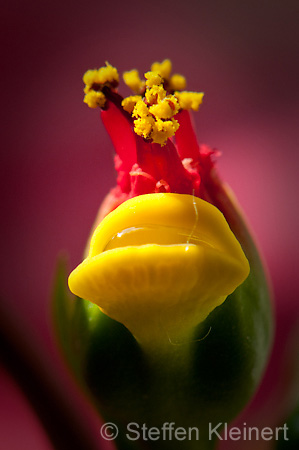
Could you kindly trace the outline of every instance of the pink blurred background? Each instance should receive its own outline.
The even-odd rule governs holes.
[[[293,349],[298,347],[298,178],[298,119],[299,41],[298,30],[299,2],[287,0],[283,2],[261,0],[242,3],[236,0],[207,2],[201,1],[104,2],[93,0],[88,2],[55,0],[48,2],[15,0],[2,6],[3,24],[0,31],[3,50],[2,63],[2,125],[3,133],[1,154],[2,212],[1,218],[2,254],[0,295],[7,306],[15,308],[53,363],[59,365],[59,358],[54,348],[49,313],[49,302],[56,261],[60,252],[67,252],[71,269],[79,262],[92,224],[103,196],[114,183],[113,149],[100,121],[98,112],[90,110],[82,102],[82,75],[87,69],[101,66],[107,60],[121,71],[137,67],[141,73],[147,70],[152,62],[170,58],[175,72],[187,75],[188,89],[205,91],[204,103],[195,118],[199,140],[222,151],[219,168],[223,178],[232,186],[255,232],[269,269],[274,291],[277,322],[274,350],[265,378],[257,397],[241,420],[253,425],[274,426],[286,415],[299,391],[295,389]],[[0,428],[0,449],[48,450],[52,448],[34,412],[11,377],[4,370],[0,372],[1,419]],[[256,443],[245,443],[243,448],[258,448]]]

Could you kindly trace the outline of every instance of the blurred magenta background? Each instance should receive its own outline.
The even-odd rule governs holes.
[[[189,90],[205,91],[204,103],[195,118],[199,140],[223,152],[218,164],[222,176],[233,188],[256,235],[268,266],[275,296],[276,332],[274,349],[267,373],[257,397],[240,420],[250,425],[273,426],[279,424],[291,407],[296,395],[294,370],[299,370],[291,356],[299,344],[298,269],[298,205],[299,45],[298,27],[299,5],[297,1],[254,0],[249,2],[229,1],[120,1],[26,1],[16,0],[2,5],[3,24],[0,29],[3,54],[1,58],[2,95],[1,126],[3,134],[1,149],[1,220],[2,254],[0,294],[7,307],[15,308],[55,366],[60,361],[54,348],[49,314],[49,302],[56,261],[61,252],[68,253],[70,270],[79,262],[92,224],[103,197],[114,184],[113,149],[99,119],[99,112],[88,109],[83,103],[82,76],[87,69],[100,67],[107,60],[121,71],[137,67],[143,74],[152,62],[170,58],[175,72],[186,74]],[[0,425],[0,449],[48,450],[52,448],[34,413],[14,382],[5,371],[0,371],[1,420]],[[257,443],[245,442],[243,448],[259,448]]]

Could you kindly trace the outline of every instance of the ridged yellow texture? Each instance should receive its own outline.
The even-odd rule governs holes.
[[[69,286],[73,293],[96,304],[109,316],[125,325],[140,342],[156,342],[173,336],[183,340],[196,325],[203,321],[212,310],[217,306],[245,280],[249,273],[249,265],[240,245],[231,231],[224,217],[218,209],[201,199],[188,195],[165,193],[167,194],[150,194],[136,197],[125,202],[103,220],[92,237],[89,255],[69,276]]]

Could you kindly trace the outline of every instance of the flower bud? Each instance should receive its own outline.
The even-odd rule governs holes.
[[[106,196],[95,223],[85,259],[69,276],[70,291],[85,300],[77,299],[72,327],[73,360],[80,358],[80,377],[85,381],[104,416],[114,419],[124,427],[131,422],[146,423],[148,427],[171,421],[184,428],[195,426],[199,429],[200,448],[207,449],[214,445],[208,436],[209,423],[229,422],[243,409],[257,388],[267,361],[272,338],[272,314],[267,277],[260,256],[242,213],[232,193],[219,177],[215,166],[216,152],[197,142],[189,109],[198,110],[204,94],[177,90],[185,89],[186,79],[179,75],[171,76],[171,62],[166,60],[162,63],[155,63],[142,82],[137,71],[126,72],[124,79],[135,95],[124,99],[117,93],[118,77],[116,69],[109,65],[103,73],[112,73],[111,78],[97,81],[99,71],[87,72],[85,92],[100,93],[105,101],[92,103],[91,107],[100,107],[102,120],[116,150],[115,167],[118,173],[117,184]],[[172,450],[180,447],[180,442],[171,441]],[[159,441],[159,449],[169,448],[166,443]]]

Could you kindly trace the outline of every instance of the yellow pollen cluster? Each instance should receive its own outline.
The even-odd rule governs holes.
[[[187,91],[182,91],[184,92],[175,92],[175,94],[174,94],[178,100],[181,109],[187,110],[190,109],[197,111],[198,110],[203,98],[204,94],[204,93],[191,92]]]
[[[151,71],[160,73],[161,76],[166,80],[168,80],[170,76],[172,69],[172,64],[170,60],[169,59],[165,59],[162,63],[156,62],[153,63],[151,67]]]
[[[149,88],[155,86],[161,85],[163,81],[163,77],[159,74],[159,72],[154,71],[150,71],[144,74],[146,81],[145,83],[147,88]]]
[[[157,103],[157,101],[159,101],[163,100],[166,96],[167,94],[165,90],[162,85],[156,85],[158,86],[154,86],[151,88],[146,90],[145,95],[145,97],[148,103],[151,104]]]
[[[91,108],[96,108],[98,107],[103,108],[105,104],[106,100],[105,96],[101,91],[97,92],[93,90],[91,90],[85,94],[84,99],[83,101]]]
[[[138,94],[139,93],[143,90],[145,85],[145,81],[143,81],[140,79],[138,70],[134,69],[130,71],[128,71],[123,73],[123,79],[126,85],[134,92]]]
[[[159,87],[167,93],[165,94],[175,94],[178,98],[177,93],[186,90],[186,80],[184,76],[180,74],[175,74],[171,75],[172,69],[172,62],[168,59],[166,59],[160,63],[158,62],[154,62],[151,67],[151,71],[145,73],[145,81],[140,79],[139,72],[135,69],[123,73],[123,79],[127,86],[137,94],[144,95],[145,89],[156,87]],[[182,97],[182,105],[180,105],[182,109],[192,109],[197,110],[201,102],[199,102],[199,94],[191,93],[185,94]],[[154,93],[150,93],[146,90],[145,94],[147,101],[151,103],[152,99],[147,97],[149,95],[155,95]]]
[[[180,107],[178,99],[173,95],[167,95],[166,91],[163,87],[163,79],[158,72],[148,72],[145,74],[146,82],[146,89],[144,98],[138,95],[125,98],[122,102],[123,108],[130,113],[135,118],[134,123],[134,130],[136,134],[147,139],[151,139],[153,143],[158,143],[162,146],[166,144],[167,139],[175,134],[179,126],[178,122],[173,118],[179,111]]]
[[[179,103],[175,96],[167,96],[156,104],[150,106],[149,111],[152,114],[157,118],[160,119],[169,119],[179,112],[180,106],[179,108]]]
[[[138,101],[142,100],[142,98],[140,95],[136,95],[134,96],[129,96],[122,100],[122,105],[123,109],[131,114],[132,114],[133,110],[135,106]]]
[[[167,86],[168,91],[177,91],[184,90],[186,87],[186,80],[184,76],[179,74],[174,74],[171,76],[172,67],[172,63],[169,59],[165,59],[162,63],[157,62],[153,63],[151,67],[151,71],[154,71],[159,73],[164,80]]]
[[[83,77],[83,81],[85,84],[84,92],[85,94],[84,101],[89,107],[93,108],[100,107],[104,107],[106,101],[105,96],[102,91],[104,87],[112,88],[116,88],[119,82],[119,77],[117,69],[106,62],[106,66],[102,67],[99,69],[89,70],[85,73]]]
[[[185,89],[186,87],[186,80],[184,76],[179,74],[175,74],[170,78],[169,83],[169,90],[174,91],[180,91]]]
[[[164,121],[160,119],[157,119],[153,125],[151,135],[151,139],[152,139],[154,143],[158,143],[162,146],[166,144],[167,139],[173,136],[178,129],[179,128],[179,124],[175,119],[167,120],[169,121]]]

